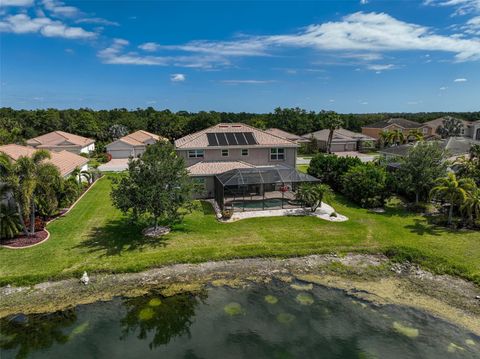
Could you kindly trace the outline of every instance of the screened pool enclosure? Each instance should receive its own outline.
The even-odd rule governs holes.
[[[310,183],[319,182],[318,178],[300,172],[293,168],[280,165],[270,166],[234,169],[215,176],[215,199],[222,210],[225,209],[232,209],[236,211],[277,209],[284,208],[297,208],[303,205],[295,199],[295,193],[298,187],[303,183]]]

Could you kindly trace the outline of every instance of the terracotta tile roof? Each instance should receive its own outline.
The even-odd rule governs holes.
[[[153,140],[158,141],[162,139],[162,140],[166,140],[166,139],[158,135],[147,132],[147,131],[140,130],[133,133],[126,135],[118,140],[134,146],[145,145],[146,142],[153,139]]]
[[[48,162],[56,166],[59,170],[62,176],[64,177],[71,173],[76,167],[81,167],[88,163],[88,159],[68,151],[64,150],[59,152],[55,152],[49,151],[52,158],[45,160]],[[0,146],[0,151],[8,155],[11,159],[15,161],[22,157],[30,157],[37,149],[30,147],[13,144],[7,144],[9,145]]]
[[[194,176],[199,175],[214,175],[226,172],[233,169],[244,168],[251,168],[256,167],[248,163],[241,161],[203,161],[195,164],[187,168],[190,174]]]
[[[333,137],[332,141],[350,141],[365,140],[376,141],[375,139],[369,136],[344,129],[338,129],[334,131]],[[313,136],[317,140],[324,141],[328,140],[329,133],[329,129],[325,129],[304,135],[302,137],[309,139]]]
[[[265,130],[265,132],[266,132],[276,136],[284,138],[288,140],[296,142],[297,141],[304,141],[305,139],[301,136],[276,128],[270,128]]]
[[[69,147],[73,146],[84,147],[94,143],[94,139],[87,138],[77,135],[61,131],[54,131],[28,140],[27,143],[29,145],[40,148],[63,147]]]
[[[368,125],[362,126],[362,128],[383,128],[387,127],[391,125],[396,125],[402,127],[406,129],[411,129],[418,128],[422,127],[422,124],[416,122],[401,118],[391,118],[391,119],[379,121],[375,123]]]
[[[208,148],[214,146],[210,146],[207,137],[207,133],[236,132],[252,132],[258,144],[254,145],[236,146],[238,147],[265,146],[299,147],[297,144],[285,138],[281,137],[242,123],[221,123],[216,125],[195,133],[186,136],[176,140],[174,145],[178,149],[189,149]],[[227,147],[225,146],[217,146],[220,147]]]

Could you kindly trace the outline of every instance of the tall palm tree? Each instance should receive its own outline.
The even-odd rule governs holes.
[[[462,205],[462,209],[466,211],[468,214],[470,223],[473,225],[474,223],[474,218],[479,219],[480,219],[480,189],[476,185],[472,190],[468,191],[467,196],[463,204]]]
[[[404,143],[405,141],[405,136],[401,130],[397,129],[396,130],[390,131],[389,131],[387,139],[389,144],[394,144],[399,145]]]
[[[327,142],[327,153],[331,153],[331,146],[333,138],[334,132],[336,130],[342,127],[343,123],[343,121],[337,113],[333,112],[331,112],[326,116],[325,123],[326,127],[329,131],[329,134]]]
[[[89,172],[90,171],[82,170],[78,167],[77,167],[72,171],[71,176],[75,178],[80,186],[82,182],[82,178],[85,178],[89,184],[91,179],[91,173]]]
[[[380,146],[384,147],[389,144],[389,141],[390,133],[391,132],[383,130],[379,135]]]
[[[475,188],[475,184],[472,179],[468,178],[457,179],[455,173],[448,173],[447,177],[441,178],[437,180],[437,185],[431,190],[430,194],[432,198],[437,198],[446,201],[449,205],[448,224],[451,225],[453,217],[453,210],[455,206],[462,206],[466,200],[469,192]]]

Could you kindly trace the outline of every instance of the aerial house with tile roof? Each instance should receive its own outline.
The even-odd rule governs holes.
[[[74,153],[85,153],[87,154],[95,150],[95,141],[92,139],[69,133],[62,131],[55,131],[27,140],[27,145],[37,149],[44,149],[55,152],[59,152],[65,150]]]
[[[112,159],[121,159],[136,158],[145,152],[147,146],[161,140],[167,141],[167,139],[152,133],[146,131],[140,130],[122,137],[106,146],[107,153],[111,155]]]
[[[299,144],[280,136],[240,123],[222,123],[175,140],[175,147],[178,155],[184,158],[187,164],[190,175],[200,184],[202,189],[197,194],[197,198],[215,198],[221,208],[232,208],[236,210],[255,209],[286,208],[299,205],[295,201],[295,190],[301,182],[314,182],[318,180],[313,177],[296,171],[296,160]]]

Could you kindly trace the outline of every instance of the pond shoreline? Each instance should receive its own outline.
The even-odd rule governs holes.
[[[40,283],[34,286],[18,287],[0,287],[0,317],[18,313],[37,313],[50,312],[102,300],[109,300],[117,296],[139,296],[155,289],[167,296],[182,292],[195,291],[208,286],[219,286],[242,287],[254,283],[267,283],[274,279],[285,281],[303,281],[341,290],[352,296],[380,305],[397,304],[419,309],[466,328],[480,336],[480,300],[475,298],[480,295],[480,287],[471,282],[447,275],[435,275],[409,263],[393,263],[383,255],[349,254],[341,257],[336,255],[316,255],[284,259],[260,258],[242,259],[194,264],[179,264],[161,267],[137,273],[106,274],[90,275],[90,283],[86,286],[76,279]]]

